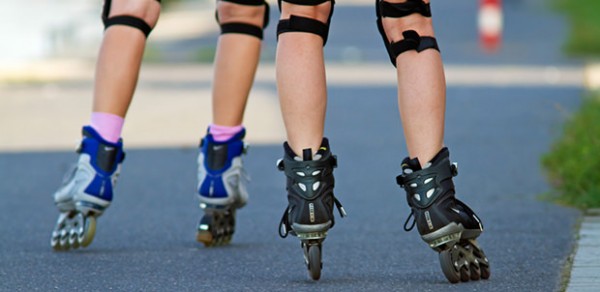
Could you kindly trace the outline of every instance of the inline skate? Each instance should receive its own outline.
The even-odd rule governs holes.
[[[200,208],[205,212],[198,225],[196,239],[207,247],[229,244],[235,231],[236,210],[246,205],[248,198],[248,193],[246,188],[248,177],[244,169],[241,156],[246,153],[247,147],[243,140],[246,131],[243,130],[225,142],[217,142],[209,132],[200,144],[200,152],[198,156],[198,197],[200,201]]]
[[[397,183],[406,191],[408,204],[411,208],[411,212],[404,225],[406,231],[412,230],[416,224],[419,233],[424,241],[433,249],[439,253],[440,265],[445,276],[451,283],[464,282],[471,280],[488,279],[490,275],[490,268],[488,259],[475,239],[483,232],[483,227],[480,219],[467,205],[455,198],[455,191],[452,178],[458,174],[458,168],[456,163],[450,164],[448,148],[444,148],[428,163],[422,168],[417,158],[405,158],[402,163],[402,173],[397,178]],[[409,225],[412,216],[413,222]]]
[[[302,158],[296,156],[287,143],[284,143],[284,158],[279,160],[277,164],[279,170],[284,172],[287,178],[286,188],[288,193],[288,206],[285,210],[279,226],[279,234],[283,239],[289,234],[296,236],[301,240],[301,248],[303,249],[305,262],[310,276],[313,280],[320,280],[322,265],[322,244],[326,237],[327,231],[333,227],[335,222],[333,212],[333,205],[337,207],[341,217],[345,217],[346,213],[342,205],[333,193],[334,183],[333,168],[337,167],[337,158],[330,152],[328,140],[324,138],[321,147],[313,157],[311,149],[304,149]]]
[[[72,248],[87,247],[94,239],[96,228],[96,220],[109,206],[113,198],[113,193],[125,154],[123,150],[123,144],[121,140],[117,143],[106,142],[92,127],[86,126],[82,129],[83,139],[77,151],[79,155],[78,162],[66,175],[62,185],[54,194],[54,201],[60,212],[59,216],[51,237],[51,245],[54,250],[67,250]]]

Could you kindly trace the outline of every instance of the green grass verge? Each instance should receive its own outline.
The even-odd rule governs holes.
[[[552,146],[551,151],[542,157],[542,163],[546,170],[551,183],[556,187],[555,192],[550,195],[552,199],[560,203],[584,209],[600,207],[600,93],[585,97],[580,108],[565,124],[562,135]]]
[[[554,0],[556,9],[564,13],[568,18],[570,25],[570,30],[569,37],[565,46],[566,52],[572,55],[591,57],[589,56],[598,57],[600,54],[600,1],[596,0]]]
[[[555,186],[555,190],[548,197],[559,203],[584,209],[595,208],[600,208],[600,92],[595,92],[584,98],[580,109],[565,123],[561,137],[553,144],[550,152],[542,157],[542,164],[546,171],[551,183]],[[600,0],[554,0],[555,7],[567,16],[570,26],[570,33],[565,47],[567,54],[597,59],[600,55],[600,18],[597,13],[600,9]]]

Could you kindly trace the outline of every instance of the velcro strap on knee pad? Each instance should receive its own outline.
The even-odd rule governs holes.
[[[323,40],[324,46],[327,41],[329,28],[328,25],[317,20],[309,18],[291,15],[289,19],[280,20],[277,28],[277,32],[278,36],[283,33],[290,32],[301,32],[312,33],[320,36]]]
[[[428,49],[432,49],[439,50],[436,39],[432,37],[421,37],[416,31],[412,30],[408,30],[403,32],[404,39],[398,42],[394,42],[390,44],[391,53],[395,59],[396,57],[404,52],[411,50],[415,50],[418,52]]]
[[[113,25],[123,25],[133,27],[138,29],[143,32],[146,37],[148,37],[152,30],[152,27],[145,22],[144,20],[133,16],[122,15],[120,16],[116,16],[109,18],[103,19],[103,24],[104,22],[105,29]]]
[[[315,19],[295,15],[291,15],[289,19],[284,19],[280,20],[277,29],[277,38],[281,33],[292,32],[304,32],[319,35],[323,40],[323,47],[327,42],[331,19],[334,10],[335,0],[283,0],[286,2],[298,5],[315,6],[330,1],[331,5],[330,11],[327,22],[325,23]],[[279,7],[280,9],[282,0],[278,0]]]
[[[331,0],[278,0],[279,7],[281,7],[281,2],[285,2],[297,5],[306,6],[316,6],[329,1]]]
[[[249,35],[254,36],[262,40],[263,38],[263,30],[268,26],[270,18],[269,17],[270,8],[267,2],[263,0],[219,0],[222,1],[229,2],[242,5],[253,6],[259,6],[264,5],[265,7],[263,22],[263,26],[261,27],[254,25],[246,23],[239,22],[229,23],[225,23],[221,24],[218,15],[218,11],[215,11],[215,18],[221,29],[221,34],[233,33],[237,33]]]
[[[266,2],[263,0],[219,0],[217,1],[221,1],[233,3],[243,5],[253,6],[257,6],[264,5]]]
[[[391,3],[381,0],[377,0],[377,4],[379,7],[380,15],[377,17],[385,17],[398,18],[407,16],[416,13],[420,14],[426,17],[431,17],[431,13],[430,4],[425,2],[421,0],[408,0],[403,3]]]
[[[124,15],[120,15],[109,17],[111,8],[111,0],[105,0],[102,13],[102,19],[105,29],[113,25],[123,25],[133,27],[139,29],[147,38],[152,31],[152,27],[144,20],[140,18],[134,16]],[[160,3],[162,0],[155,0]]]
[[[400,41],[389,43],[383,31],[382,34],[386,48],[390,58],[391,63],[396,67],[396,60],[399,55],[407,51],[414,50],[419,53],[427,49],[434,49],[440,52],[436,39],[433,37],[424,36],[420,36],[416,31],[412,30],[408,30],[403,32],[404,39]]]
[[[427,17],[431,17],[430,3],[426,3],[422,0],[408,0],[403,3],[391,3],[381,0],[376,0],[377,27],[381,35],[385,46],[390,58],[391,63],[396,67],[396,60],[397,56],[404,52],[411,50],[415,50],[418,52],[431,48],[439,51],[436,39],[432,37],[421,37],[415,30],[410,30],[403,32],[404,39],[398,42],[390,43],[387,38],[383,25],[382,17],[398,18],[417,13]]]
[[[262,40],[263,38],[263,28],[245,23],[226,23],[224,24],[220,24],[221,34],[233,33],[237,33],[249,35],[256,37]]]

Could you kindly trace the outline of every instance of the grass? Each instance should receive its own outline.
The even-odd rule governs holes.
[[[555,0],[555,6],[557,10],[563,12],[569,20],[570,26],[570,30],[569,37],[565,46],[566,52],[575,56],[592,57],[597,58],[600,54],[600,1],[596,0]]]
[[[542,156],[542,164],[546,171],[551,183],[555,186],[555,190],[548,197],[561,204],[572,206],[582,209],[599,208],[600,204],[600,92],[594,92],[585,97],[579,110],[573,114],[565,124],[561,136],[552,146],[550,152]],[[554,0],[555,7],[566,15],[570,25],[570,33],[565,48],[567,54],[593,59],[600,57],[600,18],[597,13],[600,9],[600,1],[596,0]]]
[[[600,208],[600,92],[584,98],[580,109],[565,123],[562,135],[552,146],[551,151],[542,157],[542,163],[546,170],[551,183],[555,186],[555,191],[550,197],[559,203],[583,209]]]

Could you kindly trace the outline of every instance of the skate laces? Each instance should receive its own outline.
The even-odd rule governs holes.
[[[415,217],[414,214],[414,210],[411,209],[411,211],[406,220],[403,227],[406,232],[408,232],[412,230],[415,227],[416,223]],[[413,219],[411,224],[410,227],[407,227],[408,224],[411,218]]]
[[[397,179],[405,175],[410,174],[416,171],[418,171],[431,166],[431,162],[427,163],[424,168],[421,168],[421,164],[418,158],[412,158],[406,157],[402,162],[402,173]],[[404,222],[404,231],[408,232],[412,230],[418,222],[415,219],[415,211],[411,209],[410,213]],[[407,227],[410,221],[412,218],[412,222],[409,227]],[[398,183],[402,187],[404,187],[402,183],[401,185],[399,179]]]

